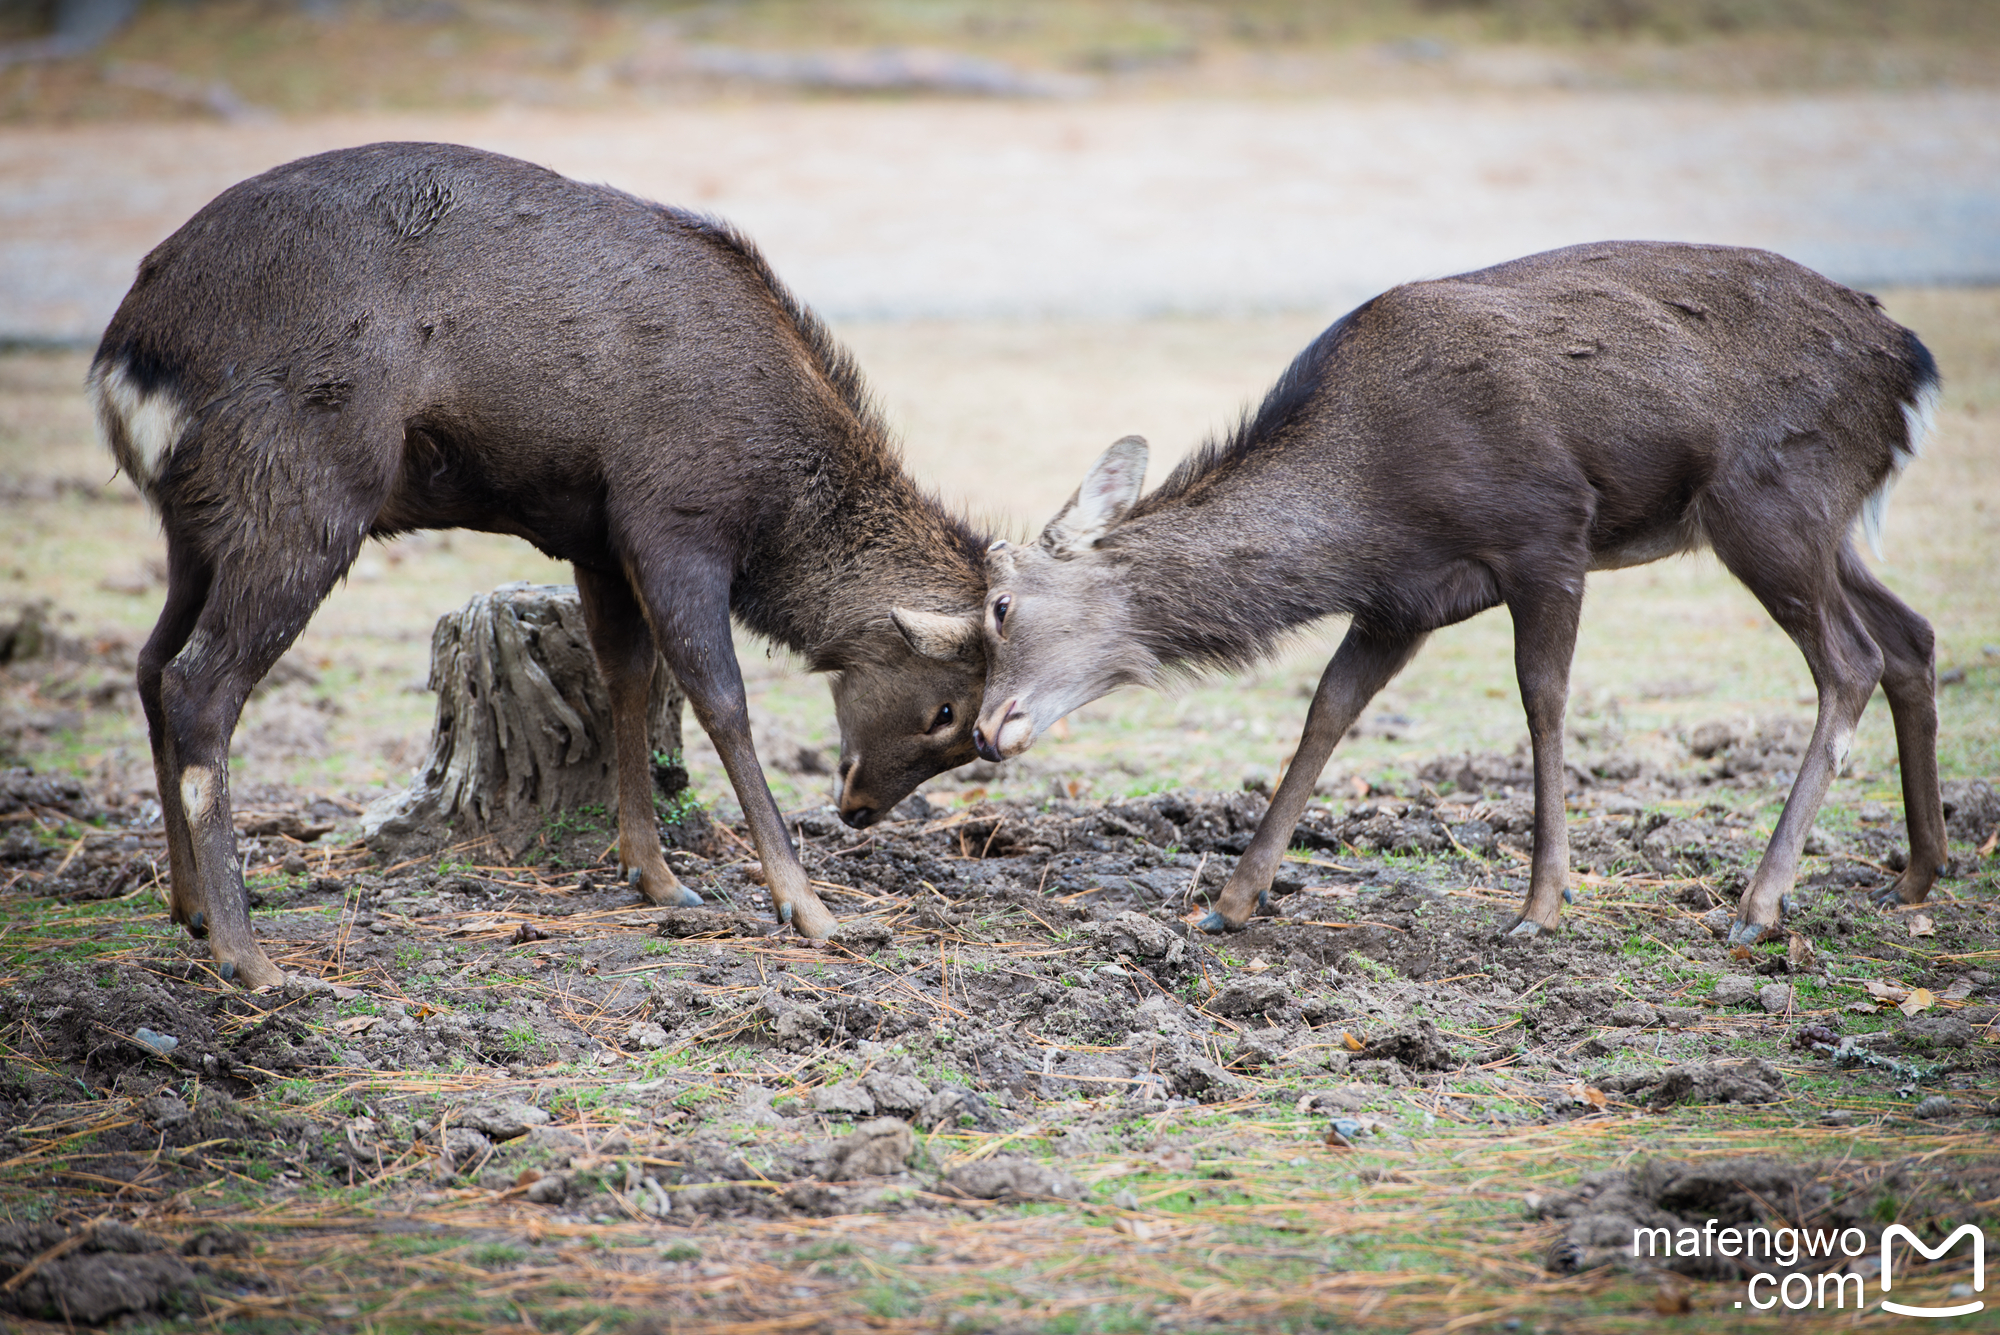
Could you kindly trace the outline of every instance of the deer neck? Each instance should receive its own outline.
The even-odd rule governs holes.
[[[1316,496],[1286,487],[1252,487],[1237,479],[1201,491],[1199,504],[1175,503],[1127,522],[1099,547],[1097,554],[1113,566],[1108,576],[1128,591],[1130,633],[1164,669],[1240,668],[1265,656],[1286,633],[1335,612],[1353,612],[1359,601],[1360,574],[1340,516]]]
[[[976,611],[984,597],[983,539],[918,486],[887,447],[878,445],[844,459],[822,459],[779,522],[770,526],[733,590],[734,612],[749,628],[805,656],[815,670],[839,670],[868,636],[884,633],[891,605],[936,611]]]

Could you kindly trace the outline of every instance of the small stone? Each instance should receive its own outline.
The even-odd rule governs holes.
[[[443,1139],[444,1159],[455,1168],[463,1169],[490,1155],[493,1150],[493,1141],[477,1130],[462,1126],[452,1126],[445,1131]]]
[[[1834,1109],[1822,1114],[1819,1120],[1822,1124],[1832,1126],[1844,1126],[1849,1125],[1855,1120],[1852,1111],[1845,1109]]]
[[[1907,1043],[1924,1048],[1965,1048],[1973,1042],[1975,1036],[1971,1023],[1958,1016],[1919,1015],[1904,1022],[1898,1031],[1898,1037]]]
[[[861,1081],[877,1111],[906,1115],[912,1114],[924,1107],[931,1094],[931,1089],[920,1080],[910,1075],[885,1072],[872,1072]]]
[[[145,1026],[141,1026],[133,1033],[137,1041],[158,1056],[164,1057],[173,1052],[180,1044],[180,1040],[174,1036],[157,1032]]]
[[[1747,1004],[1758,996],[1759,985],[1755,977],[1743,975],[1725,975],[1714,984],[1713,997],[1719,1005],[1738,1006]]]
[[[292,853],[283,858],[279,865],[281,872],[288,876],[305,876],[309,870],[308,865],[301,855]]]
[[[191,1120],[193,1114],[188,1104],[177,1096],[162,1093],[143,1100],[139,1105],[139,1110],[144,1117],[161,1131],[167,1130]]]
[[[1660,1017],[1657,1009],[1644,1001],[1626,1000],[1615,1005],[1610,1012],[1609,1018],[1612,1025],[1627,1028],[1644,1028],[1656,1024]]]
[[[1734,920],[1734,909],[1727,906],[1718,906],[1705,912],[1700,919],[1703,926],[1714,935],[1719,937],[1727,934]]]
[[[1757,996],[1759,1004],[1767,1014],[1785,1014],[1792,1008],[1794,993],[1790,984],[1772,983],[1764,986],[1758,990]]]
[[[871,1116],[876,1112],[876,1105],[873,1098],[860,1083],[849,1081],[821,1087],[812,1093],[812,1107],[816,1112],[840,1115]]]
[[[538,1178],[527,1187],[526,1198],[530,1203],[551,1205],[562,1203],[566,1198],[568,1191],[568,1179],[560,1174],[550,1174]]]
[[[1923,1120],[1946,1118],[1956,1115],[1959,1110],[1952,1100],[1943,1096],[1930,1096],[1919,1102],[1914,1110],[1914,1116]]]
[[[1077,1200],[1084,1194],[1084,1187],[1075,1177],[1016,1156],[996,1155],[989,1159],[963,1164],[951,1171],[941,1185],[942,1192],[966,1198],[987,1200],[1055,1198]]]
[[[878,1118],[862,1124],[850,1135],[833,1144],[825,1177],[846,1178],[889,1175],[901,1171],[914,1151],[914,1140],[908,1124],[897,1118]]]
[[[628,1027],[626,1038],[629,1044],[642,1050],[654,1050],[662,1048],[666,1045],[668,1037],[666,1030],[658,1024],[650,1021],[637,1021]]]
[[[531,1128],[547,1125],[551,1120],[550,1113],[519,1100],[501,1100],[478,1103],[464,1109],[451,1119],[453,1125],[477,1131],[497,1141],[511,1140],[526,1135]]]

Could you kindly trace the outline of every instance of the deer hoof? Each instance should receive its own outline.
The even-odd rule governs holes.
[[[200,939],[207,937],[207,930],[204,911],[198,910],[188,919],[187,926],[191,936]]]
[[[635,866],[626,870],[625,881],[629,888],[636,889],[641,888],[643,877],[642,869]]]
[[[1563,900],[1565,904],[1575,904],[1579,898],[1579,891],[1573,886],[1565,886],[1563,893]]]
[[[677,896],[674,906],[687,908],[703,906],[704,900],[700,895],[685,885],[677,886]]]
[[[1274,912],[1269,889],[1260,891],[1256,910],[1259,914],[1270,914]]]
[[[1211,911],[1198,922],[1197,929],[1210,934],[1219,934],[1242,930],[1244,925],[1231,923],[1218,911]]]
[[[218,964],[218,973],[223,982],[233,982],[237,972],[237,968],[234,962],[224,961]]]
[[[1731,947],[1750,947],[1755,946],[1777,930],[1777,924],[1763,925],[1739,921],[1733,922],[1727,935],[1725,943]]]
[[[1530,940],[1546,935],[1553,935],[1555,929],[1520,916],[1496,932],[1496,937],[1509,939]]]
[[[777,917],[780,924],[787,926],[791,925],[794,915],[793,906],[789,903],[785,903],[778,906],[777,911]]]

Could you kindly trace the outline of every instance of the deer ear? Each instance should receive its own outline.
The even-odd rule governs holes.
[[[975,615],[957,616],[892,606],[890,616],[909,647],[920,656],[947,661],[976,659],[983,650],[981,619]]]
[[[1093,466],[1077,491],[1045,528],[1039,542],[1054,555],[1065,556],[1090,548],[1120,521],[1140,495],[1148,458],[1148,447],[1143,437],[1125,436],[1109,448]]]

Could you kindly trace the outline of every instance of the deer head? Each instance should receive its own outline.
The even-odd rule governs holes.
[[[982,629],[987,663],[986,707],[972,736],[979,755],[995,761],[1021,753],[1047,728],[1074,709],[1123,685],[1153,681],[1159,665],[1131,631],[1131,605],[1122,586],[1129,561],[1110,542],[1141,493],[1148,452],[1144,439],[1128,435],[1109,448],[1031,546],[996,541],[987,551],[988,592]]]

